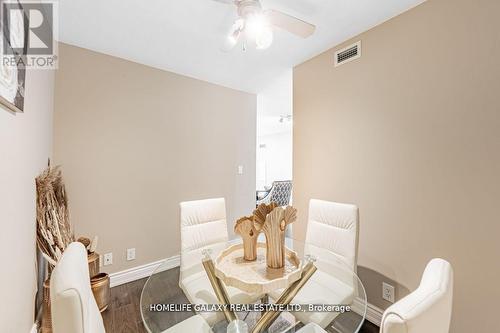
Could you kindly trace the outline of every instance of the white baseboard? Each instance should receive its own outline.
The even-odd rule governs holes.
[[[380,327],[384,310],[383,310],[376,306],[369,303],[368,302],[367,307],[366,319],[372,323]]]
[[[34,324],[33,325],[29,333],[37,333],[38,331],[38,327],[36,323]]]
[[[383,313],[384,311],[376,306],[369,303],[367,303],[367,305],[365,319],[376,325],[380,327]],[[353,303],[352,310],[360,315],[363,315],[364,309],[364,301],[358,298],[356,298]]]
[[[110,286],[112,287],[131,282],[144,278],[151,276],[151,274],[157,270],[160,265],[163,265],[161,270],[166,270],[180,266],[180,257],[181,256],[177,255],[172,257],[150,263],[143,265],[135,267],[122,271],[110,274]]]

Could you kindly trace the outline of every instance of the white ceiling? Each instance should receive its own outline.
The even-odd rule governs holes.
[[[386,20],[399,14],[424,1],[418,0],[261,0],[263,7],[281,10],[317,25],[317,30],[313,36],[305,40],[276,29],[273,46],[266,50],[256,50],[250,47],[246,52],[236,49],[229,53],[219,51],[223,39],[236,16],[235,7],[211,0],[110,0],[102,1],[74,0],[59,0],[60,41],[111,55],[244,91],[260,92],[272,78],[283,70],[294,66]]]

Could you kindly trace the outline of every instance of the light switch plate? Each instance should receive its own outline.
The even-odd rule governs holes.
[[[240,165],[238,167],[238,175],[243,175],[243,167],[244,166]]]
[[[135,248],[130,248],[128,249],[127,250],[127,261],[135,260]]]

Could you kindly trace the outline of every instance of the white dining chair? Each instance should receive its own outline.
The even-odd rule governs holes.
[[[203,249],[211,248],[213,258],[221,251],[227,247],[228,235],[226,217],[225,200],[221,198],[182,202],[180,204],[181,248],[180,280],[179,285],[191,304],[219,304],[218,300],[202,265]],[[225,287],[232,303],[248,303],[259,299],[262,295],[251,295],[232,287]],[[224,319],[222,312],[199,312],[210,326]]]
[[[448,333],[449,329],[452,311],[453,287],[453,270],[451,265],[446,261],[442,259],[432,259],[427,265],[423,274],[420,285],[417,289],[388,308],[384,313],[381,322],[380,333]],[[327,333],[324,329],[314,323],[309,323],[296,333]]]
[[[310,279],[294,298],[293,303],[300,304],[352,304],[357,294],[358,280],[355,274],[357,262],[358,234],[359,227],[358,208],[354,205],[311,199],[309,206],[309,213],[306,236],[306,242],[305,246],[310,254],[317,257],[316,265],[318,269]],[[314,323],[324,328],[334,320],[338,313],[334,312],[293,312],[294,316],[304,324]],[[270,293],[272,298],[277,299],[282,291],[281,290]]]
[[[339,256],[355,273],[357,270],[358,241],[359,225],[359,215],[357,206],[350,204],[338,203],[315,199],[311,199],[309,205],[309,213],[306,237],[306,243],[332,252]]]
[[[181,251],[188,251],[198,249],[205,246],[227,241],[228,237],[225,202],[224,198],[217,198],[215,199],[210,199],[182,202],[180,204],[181,241]]]
[[[423,274],[419,287],[413,292],[392,305],[384,312],[381,324],[380,333],[448,333],[450,324],[452,310],[453,288],[453,269],[449,262],[442,259],[432,259],[427,265]]]
[[[53,333],[105,333],[103,321],[91,289],[88,266],[87,256],[87,252],[82,243],[74,242],[67,247],[52,273],[50,281],[50,288],[51,310]]]

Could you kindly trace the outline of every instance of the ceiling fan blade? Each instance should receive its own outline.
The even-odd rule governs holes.
[[[279,11],[273,10],[266,10],[265,13],[269,20],[271,24],[277,27],[285,30],[300,37],[305,38],[310,36],[315,32],[316,26],[292,16]]]

